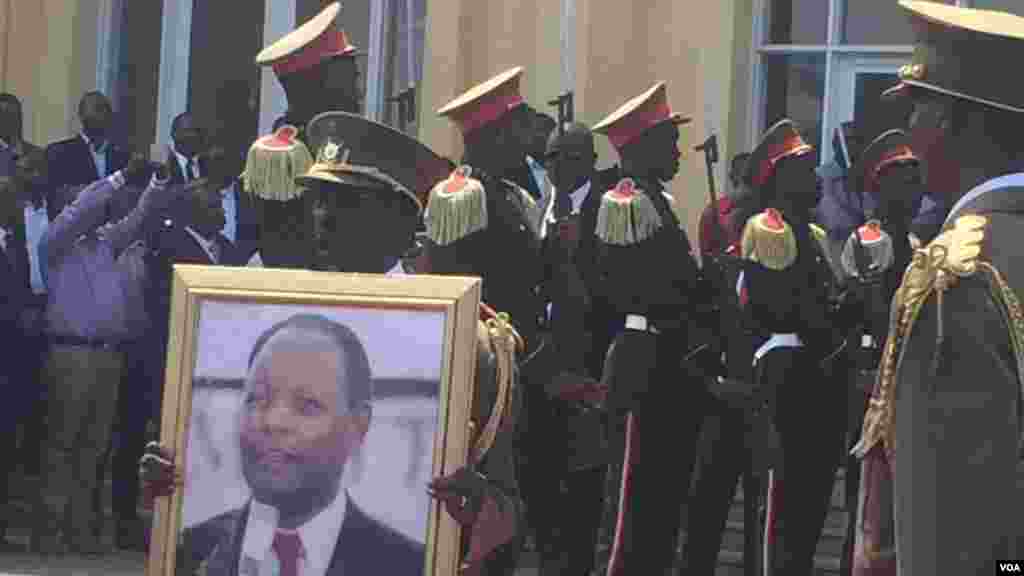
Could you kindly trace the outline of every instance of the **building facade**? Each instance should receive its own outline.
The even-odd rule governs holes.
[[[905,123],[907,110],[878,103],[878,92],[894,82],[897,68],[909,59],[911,31],[894,0],[724,0],[696,3],[649,0],[642,11],[634,3],[580,0],[346,0],[341,23],[353,42],[365,50],[366,114],[414,134],[441,154],[456,158],[461,154],[459,134],[434,111],[462,90],[510,66],[525,65],[524,95],[536,108],[554,114],[547,102],[566,90],[574,92],[576,117],[590,125],[658,80],[667,80],[674,109],[695,119],[683,129],[684,163],[671,188],[691,232],[708,197],[704,161],[692,148],[712,133],[719,135],[722,157],[717,173],[721,189],[728,159],[751,148],[765,128],[783,115],[796,119],[823,161],[831,158],[831,133],[842,121],[866,122],[866,138]],[[22,96],[26,107],[26,137],[42,144],[76,132],[75,105],[83,92],[97,88],[113,96],[123,142],[161,158],[173,116],[188,109],[213,129],[227,147],[243,148],[285,111],[285,95],[269,70],[257,68],[252,60],[261,47],[315,14],[328,0],[248,0],[244,3],[183,0],[0,0],[0,89]],[[946,3],[1024,12],[1019,0],[934,0]],[[599,138],[601,165],[614,163],[614,152]]]

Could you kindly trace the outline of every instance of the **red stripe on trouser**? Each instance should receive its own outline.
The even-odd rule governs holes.
[[[628,506],[630,498],[630,479],[633,456],[632,451],[632,444],[635,431],[634,414],[630,412],[627,416],[625,445],[622,475],[621,479],[618,511],[615,532],[610,560],[608,565],[607,576],[619,576],[623,570],[623,543]]]
[[[769,471],[769,481],[767,499],[767,508],[764,537],[763,566],[763,572],[764,576],[771,576],[773,572],[772,562],[773,564],[772,550],[775,540],[775,524],[777,513],[778,513],[776,499],[778,488],[778,482],[774,475],[774,471]]]

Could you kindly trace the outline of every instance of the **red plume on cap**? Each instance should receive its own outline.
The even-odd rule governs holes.
[[[785,227],[785,225],[781,214],[777,209],[769,208],[764,211],[764,216],[761,223],[767,228],[774,231],[782,231]]]
[[[619,183],[612,192],[613,196],[618,199],[625,199],[630,198],[635,195],[636,191],[635,186],[635,182],[631,179],[626,178],[619,182]]]
[[[465,185],[466,179],[471,175],[471,168],[468,166],[461,166],[452,172],[450,180],[445,185],[445,192],[449,194],[455,193]]]
[[[870,221],[859,228],[858,231],[860,238],[863,243],[869,243],[879,241],[882,237],[882,233],[880,223],[877,221]]]
[[[289,125],[280,126],[272,135],[264,139],[263,144],[270,148],[289,148],[295,144],[295,138],[298,133],[297,128]]]

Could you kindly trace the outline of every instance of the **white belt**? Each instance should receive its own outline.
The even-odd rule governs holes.
[[[628,314],[626,317],[625,326],[626,329],[648,332],[654,334],[660,334],[660,331],[656,329],[653,325],[649,323],[647,317],[639,315]]]
[[[775,333],[769,339],[756,350],[754,354],[753,364],[755,364],[766,354],[773,349],[781,347],[792,347],[796,348],[803,347],[803,343],[795,333],[789,333],[781,334]]]

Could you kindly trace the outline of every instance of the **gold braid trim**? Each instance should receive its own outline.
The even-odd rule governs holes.
[[[743,258],[759,263],[772,270],[784,270],[793,264],[798,256],[796,238],[790,225],[782,220],[783,229],[769,228],[763,221],[766,217],[764,212],[750,217],[745,225],[741,239],[741,254]]]
[[[488,420],[474,444],[471,454],[470,462],[479,462],[492,447],[499,432],[508,425],[512,415],[514,390],[516,385],[515,378],[515,361],[518,336],[510,321],[510,317],[505,313],[499,313],[496,318],[489,319],[483,324],[486,328],[491,350],[495,356],[497,367],[496,383],[498,392]]]
[[[1024,391],[1024,311],[1016,295],[995,266],[979,259],[988,219],[978,215],[966,215],[957,219],[952,228],[944,232],[925,248],[916,251],[893,301],[893,308],[890,323],[890,336],[884,348],[877,381],[864,420],[861,439],[851,452],[862,460],[871,449],[881,443],[890,462],[894,456],[894,408],[898,374],[906,349],[905,344],[924,305],[934,293],[937,297],[940,341],[942,337],[942,294],[955,286],[959,279],[977,276],[979,272],[1000,312],[1009,333],[1017,365],[1019,385]]]

